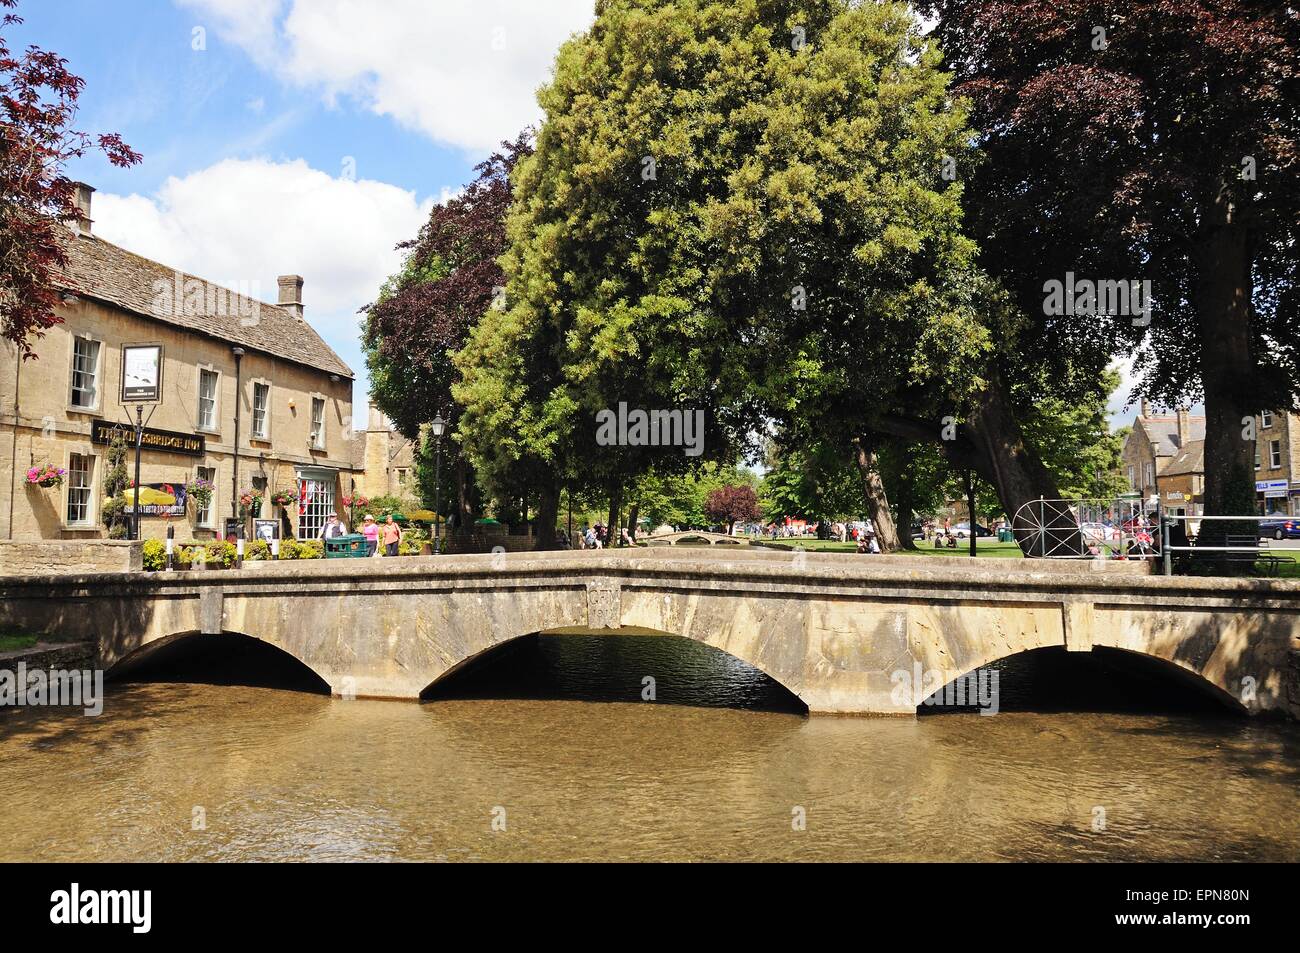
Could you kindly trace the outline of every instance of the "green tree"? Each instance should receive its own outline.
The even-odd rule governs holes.
[[[844,1],[694,0],[668,5],[647,0],[601,2],[593,28],[561,48],[552,83],[538,95],[546,114],[534,154],[517,166],[505,257],[507,307],[484,315],[457,357],[463,440],[489,485],[606,487],[613,500],[642,472],[692,466],[678,450],[597,444],[593,416],[623,401],[633,407],[704,410],[707,456],[730,459],[773,419],[784,425],[815,418],[851,437],[880,406],[937,406],[965,398],[983,383],[978,370],[991,338],[980,317],[988,290],[970,264],[975,249],[960,231],[960,186],[944,178],[945,160],[970,146],[963,113],[949,98],[937,54],[903,4],[857,5]]]
[[[1089,1],[1044,3],[1034,0],[928,0],[917,5],[938,17],[936,35],[956,73],[956,92],[968,97],[987,162],[973,169],[967,204],[971,233],[980,236],[984,265],[1003,285],[1022,314],[1035,316],[1023,329],[1007,362],[1022,370],[1041,367],[1058,394],[1096,387],[1112,356],[1133,352],[1142,393],[1168,406],[1203,398],[1206,410],[1206,511],[1215,515],[1252,509],[1253,440],[1243,439],[1243,420],[1264,409],[1296,408],[1300,388],[1300,257],[1295,254],[1300,237],[1300,110],[1296,66],[1300,59],[1300,20],[1292,4],[1251,0],[1129,0],[1123,4]],[[1045,315],[1045,282],[1064,280],[1068,272],[1088,280],[1149,280],[1151,309],[1136,321],[1096,307]]]

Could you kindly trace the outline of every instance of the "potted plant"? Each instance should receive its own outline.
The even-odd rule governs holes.
[[[28,469],[26,476],[26,483],[48,489],[61,486],[64,481],[65,469],[56,467],[50,464],[44,464]]]
[[[274,505],[286,508],[298,502],[298,495],[296,491],[291,489],[279,489],[272,494],[271,500]]]
[[[368,498],[358,494],[355,496],[349,496],[345,495],[341,497],[341,503],[346,510],[348,515],[348,526],[355,529],[356,517],[356,512],[360,509],[363,513],[370,504],[370,502]]]

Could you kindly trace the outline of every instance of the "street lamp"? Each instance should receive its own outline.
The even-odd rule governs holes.
[[[440,554],[440,545],[439,524],[441,503],[440,488],[441,439],[445,431],[446,422],[438,413],[431,423],[431,431],[435,439],[435,506],[434,537],[434,555]]]

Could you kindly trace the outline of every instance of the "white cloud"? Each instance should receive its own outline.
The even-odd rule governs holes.
[[[212,22],[222,39],[239,45],[262,66],[292,85],[318,90],[330,100],[345,95],[442,143],[477,152],[489,149],[541,118],[534,92],[548,79],[556,52],[565,38],[588,27],[594,18],[594,0],[387,0],[381,4],[360,0],[176,0]]]
[[[95,232],[129,250],[193,274],[241,290],[250,289],[261,301],[276,301],[278,275],[294,273],[305,277],[304,298],[307,320],[361,377],[364,372],[359,359],[358,308],[373,300],[383,281],[401,265],[396,243],[414,236],[428,215],[433,200],[420,201],[414,193],[380,181],[337,179],[298,160],[286,162],[228,159],[180,178],[172,177],[152,196],[95,193]]]

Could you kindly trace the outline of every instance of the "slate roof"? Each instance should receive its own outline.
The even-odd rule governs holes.
[[[1159,474],[1161,478],[1178,475],[1183,475],[1204,472],[1204,439],[1190,440],[1186,447],[1180,450]]]
[[[1183,449],[1179,442],[1177,416],[1158,416],[1138,417],[1136,422],[1141,424],[1149,441],[1158,444],[1157,455],[1162,456],[1173,456]],[[1189,437],[1188,446],[1198,440],[1203,441],[1205,436],[1205,416],[1189,416]]]
[[[96,236],[70,236],[67,245],[67,289],[78,294],[112,304],[132,313],[190,330],[319,370],[353,379],[353,372],[305,320],[276,305],[260,302],[221,286],[135,254]],[[183,299],[173,304],[178,278]],[[159,288],[171,289],[168,294],[159,295]]]

